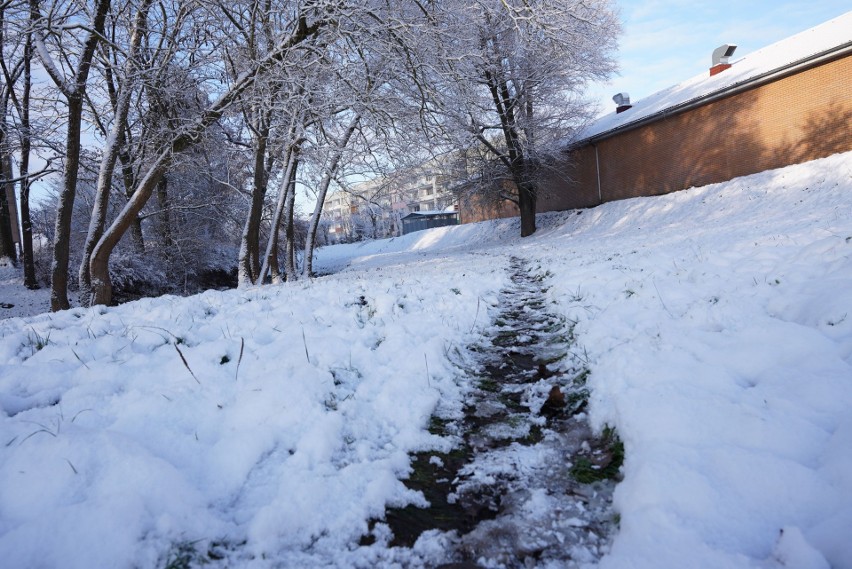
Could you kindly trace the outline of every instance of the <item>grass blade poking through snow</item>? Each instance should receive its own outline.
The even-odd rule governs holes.
[[[241,345],[238,360],[236,367],[235,376],[235,381],[239,380],[238,379],[239,370],[241,362],[243,357],[244,349],[244,338],[241,337]]]
[[[310,360],[309,353],[307,345],[304,327],[302,327],[302,332],[304,348],[305,348],[306,359],[309,364],[310,364]]]
[[[177,344],[173,344],[184,365],[189,372],[198,384],[200,385],[201,383],[189,366],[187,361]]]

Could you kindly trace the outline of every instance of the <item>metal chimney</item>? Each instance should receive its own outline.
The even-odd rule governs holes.
[[[623,93],[618,93],[612,97],[617,106],[616,113],[620,113],[625,111],[631,108],[630,98],[628,93],[622,92]]]
[[[710,69],[710,76],[712,76],[731,67],[729,60],[737,48],[737,45],[731,44],[724,44],[712,51],[712,65]]]

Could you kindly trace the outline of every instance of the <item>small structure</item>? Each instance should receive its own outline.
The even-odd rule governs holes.
[[[445,226],[458,225],[458,213],[454,211],[420,211],[411,213],[402,218],[402,229],[403,235],[422,230]]]

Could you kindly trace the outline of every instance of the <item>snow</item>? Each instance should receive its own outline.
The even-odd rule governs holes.
[[[711,77],[708,71],[681,83],[658,92],[635,102],[632,108],[620,113],[613,112],[602,117],[593,123],[578,136],[578,140],[586,139],[641,120],[657,113],[725,90],[748,82],[765,74],[779,69],[852,42],[852,11],[740,58],[731,58],[731,67]]]
[[[21,285],[23,281],[23,273],[21,267],[13,265],[9,258],[0,258],[0,319],[6,318],[32,315],[48,311],[50,307],[50,291],[46,288],[42,288],[32,291],[25,288]]]
[[[315,267],[331,276],[272,287],[143,300],[114,308],[75,309],[0,321],[0,554],[4,567],[161,567],[188,551],[214,552],[211,567],[419,567],[439,564],[449,536],[428,531],[411,550],[389,547],[388,526],[375,526],[376,544],[359,546],[359,539],[388,506],[423,502],[399,481],[410,472],[408,452],[449,446],[450,442],[426,431],[432,412],[459,412],[470,381],[452,363],[451,353],[480,340],[503,287],[510,255],[525,257],[551,274],[547,295],[552,309],[577,322],[575,352],[589,363],[590,418],[596,428],[615,426],[626,448],[623,475],[613,498],[621,527],[599,568],[852,568],[852,315],[852,152],[821,160],[664,196],[618,201],[589,210],[542,215],[535,237],[518,239],[518,219],[432,229],[394,239],[320,249]],[[538,492],[528,504],[530,536],[552,497]],[[505,458],[519,463],[544,459],[519,450]]]
[[[417,211],[409,213],[406,217],[411,216],[415,217],[420,216],[426,216],[445,215],[448,213],[453,213],[456,211],[452,208],[455,206],[451,206],[449,209],[443,210],[429,210]]]

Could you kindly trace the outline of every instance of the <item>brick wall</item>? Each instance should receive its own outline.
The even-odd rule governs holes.
[[[561,175],[554,175],[542,190],[538,204],[538,212],[593,206],[603,202],[633,197],[656,195],[716,182],[852,150],[852,57],[847,56],[761,86],[655,122],[599,142],[596,147],[588,146],[577,149],[567,158]],[[596,166],[596,150],[600,173],[600,183]]]
[[[464,224],[496,219],[515,217],[520,215],[519,209],[515,203],[507,200],[502,200],[496,199],[492,196],[484,196],[473,193],[461,195],[458,200],[459,219],[459,223]]]

